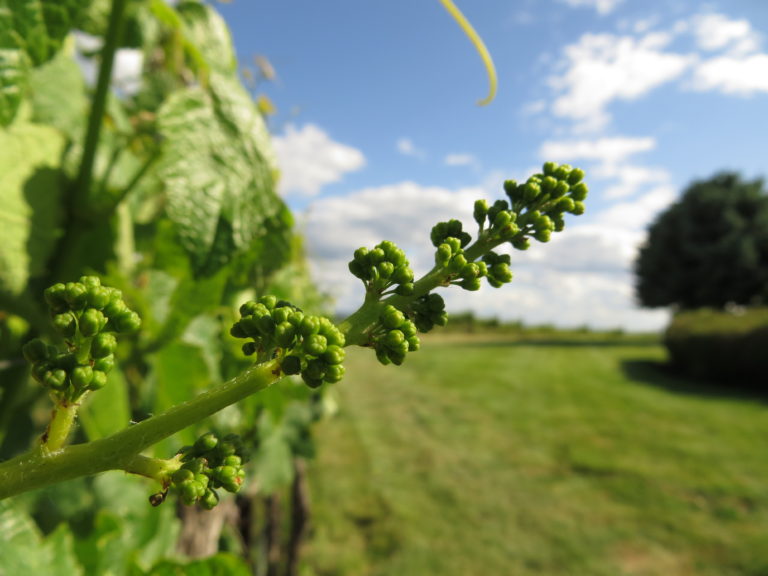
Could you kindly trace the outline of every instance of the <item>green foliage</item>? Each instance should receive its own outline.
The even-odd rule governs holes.
[[[664,335],[664,342],[669,354],[672,365],[678,370],[695,378],[717,381],[733,386],[753,386],[764,388],[768,371],[768,325],[768,308],[754,308],[729,312],[710,309],[681,312],[675,315]]]
[[[640,251],[635,266],[637,280],[636,293],[641,304],[648,307],[675,306],[684,309],[703,307],[724,308],[727,304],[756,305],[768,300],[768,196],[761,180],[746,181],[734,173],[720,173],[706,180],[693,182],[683,193],[680,199],[659,216],[649,229],[647,241]]]

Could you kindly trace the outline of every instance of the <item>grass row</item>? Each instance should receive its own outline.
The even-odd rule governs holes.
[[[318,434],[319,456],[311,471],[315,515],[311,539],[304,554],[308,574],[363,575],[577,574],[594,576],[639,575],[768,575],[768,416],[764,399],[729,393],[675,379],[658,368],[665,352],[654,344],[517,343],[465,341],[431,342],[399,368],[376,366],[363,350],[347,360],[348,377],[337,388],[340,410],[335,418],[322,424]]]

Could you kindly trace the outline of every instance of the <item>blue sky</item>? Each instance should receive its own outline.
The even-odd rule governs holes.
[[[498,98],[487,107],[475,105],[487,93],[487,80],[477,53],[437,0],[388,1],[328,0],[321,2],[235,0],[217,7],[230,25],[241,64],[251,66],[255,55],[268,57],[277,75],[256,89],[270,98],[279,112],[269,120],[283,174],[281,188],[305,232],[316,277],[342,310],[352,310],[362,292],[345,267],[355,248],[390,238],[406,250],[418,274],[430,268],[429,229],[438,220],[456,217],[469,221],[475,197],[500,197],[504,178],[525,179],[547,159],[584,167],[591,192],[585,216],[569,221],[565,231],[550,242],[513,255],[514,283],[498,291],[485,286],[479,294],[447,294],[453,309],[473,309],[478,315],[560,325],[652,330],[664,327],[667,312],[640,310],[633,302],[632,260],[650,222],[694,179],[706,178],[722,169],[735,170],[750,178],[767,175],[768,125],[768,1],[729,0],[720,2],[613,0],[456,0],[484,40],[495,61],[499,79]]]

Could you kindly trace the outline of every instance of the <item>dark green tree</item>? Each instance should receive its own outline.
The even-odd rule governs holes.
[[[635,264],[637,298],[642,305],[648,307],[674,306],[681,309],[708,307],[722,308],[729,304],[756,305],[768,302],[768,196],[761,179],[746,182],[736,173],[721,172],[706,180],[696,181],[689,185],[679,200],[662,213],[650,227],[646,243],[641,249]]]

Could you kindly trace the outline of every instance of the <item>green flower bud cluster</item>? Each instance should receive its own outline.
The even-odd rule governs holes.
[[[420,341],[417,335],[417,328],[415,323],[406,317],[404,313],[392,305],[385,305],[380,312],[378,325],[372,334],[372,340],[377,358],[383,365],[393,364],[401,365],[407,353],[417,351],[420,347]]]
[[[542,242],[548,242],[552,233],[562,231],[564,227],[564,213],[578,215],[583,214],[585,209],[584,202],[588,193],[587,185],[583,182],[584,173],[581,169],[573,168],[567,164],[559,165],[553,162],[548,162],[543,165],[543,172],[530,177],[523,185],[511,180],[504,181],[504,189],[511,203],[513,213],[518,213],[516,223],[522,233],[514,236],[512,243],[515,248],[526,249],[529,245],[528,236]]]
[[[98,277],[84,276],[77,282],[55,284],[45,291],[45,297],[50,309],[54,329],[64,337],[67,347],[65,351],[34,338],[23,347],[24,356],[32,365],[31,373],[34,379],[49,389],[62,400],[74,402],[86,392],[104,387],[107,381],[107,375],[115,365],[114,353],[118,344],[114,332],[133,332],[140,327],[141,321],[137,314],[127,307],[119,290],[101,285]]]
[[[477,291],[481,285],[481,279],[487,275],[487,270],[484,262],[467,262],[460,240],[456,237],[451,236],[446,238],[437,248],[435,259],[436,266],[444,268],[449,273],[447,282],[471,291]]]
[[[443,297],[435,293],[431,293],[417,299],[412,302],[410,309],[412,313],[414,323],[418,331],[424,333],[431,331],[436,326],[446,326],[448,319],[448,315],[445,309],[445,303]]]
[[[218,504],[219,500],[217,489],[223,489],[232,493],[238,492],[242,486],[245,477],[242,444],[238,436],[228,435],[220,439],[212,433],[207,433],[197,439],[193,446],[184,446],[180,451],[182,466],[171,475],[171,485],[180,495],[183,502],[188,505],[198,503],[204,508],[210,510]]]
[[[512,239],[515,235],[519,233],[520,229],[516,222],[517,214],[509,209],[509,204],[504,200],[497,200],[493,205],[489,206],[486,200],[480,199],[475,202],[473,216],[482,232],[485,228],[487,223],[490,236],[505,241]]]
[[[513,276],[510,269],[511,257],[507,254],[501,254],[491,251],[483,255],[483,261],[486,266],[488,283],[493,287],[498,288],[511,281]]]
[[[279,356],[282,371],[289,375],[300,374],[306,384],[314,388],[325,383],[335,383],[342,379],[344,372],[343,364],[345,337],[328,318],[306,314],[286,301],[279,301],[273,296],[265,296],[256,301],[248,301],[240,307],[241,319],[234,324],[230,332],[235,337],[253,339],[243,344],[243,352],[247,355],[257,354],[257,361],[265,361]]]
[[[412,294],[414,289],[414,275],[403,251],[390,241],[383,241],[371,250],[361,247],[355,251],[353,260],[349,262],[349,270],[354,275],[362,280],[366,288],[367,293],[380,296],[393,287],[388,293],[392,293],[405,296]]]

